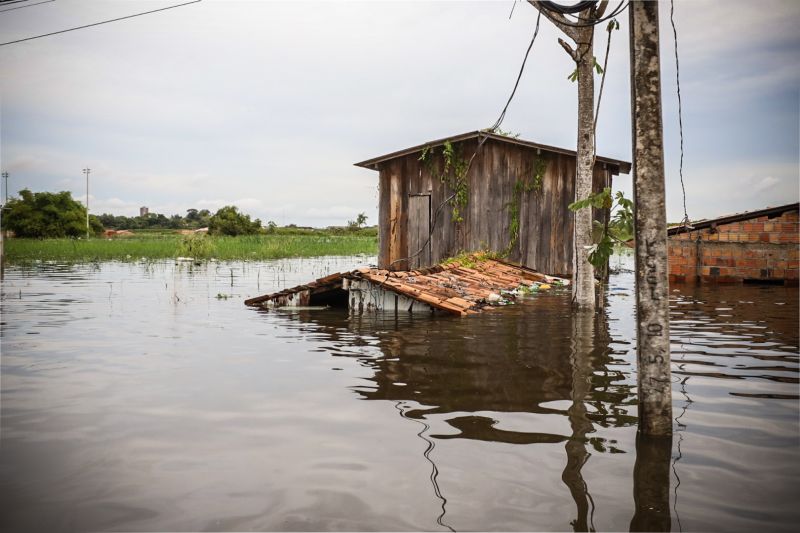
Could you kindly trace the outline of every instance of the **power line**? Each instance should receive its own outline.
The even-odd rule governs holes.
[[[494,131],[498,129],[503,121],[509,106],[514,97],[524,71],[527,59],[538,34],[540,26],[541,12],[539,12],[536,22],[535,30],[522,62],[517,78],[512,91],[500,115],[490,130]]]
[[[3,43],[0,43],[0,46],[8,45],[31,40],[64,33],[68,32],[100,25],[145,15],[163,11],[201,2],[203,0],[193,0],[191,1],[153,10],[116,18],[90,24],[58,31],[31,37],[16,40]]]
[[[567,14],[574,14],[589,8],[597,4],[597,0],[592,0],[580,1],[572,5],[564,5],[553,1],[543,0],[539,3],[544,7],[551,11],[566,15]]]
[[[566,20],[559,20],[558,22],[563,25],[577,28],[581,28],[595,26],[603,22],[614,18],[628,8],[629,2],[626,3],[625,0],[621,0],[615,9],[610,14],[600,18],[583,23]],[[565,15],[559,8],[565,7],[550,1],[541,1],[539,5],[550,11]],[[576,16],[579,22],[589,20]],[[593,4],[597,2],[583,2],[580,4]]]
[[[676,66],[676,78],[678,106],[679,131],[680,137],[680,154],[679,173],[683,197],[684,217],[683,224],[688,226],[689,220],[686,204],[686,194],[683,176],[684,146],[684,142],[682,120],[682,106],[680,86],[680,73],[678,51],[678,41],[677,32],[674,19],[674,0],[671,0],[670,17],[674,38],[674,47]]]
[[[9,5],[13,4],[26,2],[30,0],[0,0],[0,5]]]
[[[56,0],[45,0],[40,2],[16,7],[0,10],[0,13],[8,11],[31,7],[45,3],[47,3],[55,1]],[[5,5],[2,3],[0,3],[0,6]],[[27,1],[29,0],[25,0],[23,1]]]

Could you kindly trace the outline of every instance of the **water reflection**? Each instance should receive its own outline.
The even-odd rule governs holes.
[[[622,453],[615,440],[596,435],[595,427],[612,428],[635,426],[635,388],[615,365],[619,366],[604,313],[572,314],[568,298],[556,294],[525,301],[512,308],[462,320],[424,318],[391,314],[345,317],[331,313],[298,312],[285,315],[289,326],[317,336],[325,334],[327,348],[333,356],[356,358],[373,372],[366,384],[351,387],[361,399],[393,402],[401,416],[424,425],[419,435],[427,444],[423,456],[431,462],[433,491],[443,504],[439,524],[446,514],[447,501],[436,480],[440,472],[435,460],[435,441],[464,440],[519,445],[563,443],[565,455],[561,479],[576,508],[567,526],[576,531],[594,531],[594,502],[582,471],[591,456],[589,449],[602,453]],[[428,434],[431,417],[443,417],[448,429]],[[359,351],[359,343],[379,350]]]
[[[794,495],[800,490],[800,433],[798,429],[798,291],[781,287],[674,287],[671,294],[675,437],[671,445],[636,440],[635,350],[632,275],[611,277],[606,312],[588,320],[573,316],[566,297],[546,293],[511,307],[467,319],[367,315],[353,318],[339,312],[257,313],[241,305],[241,299],[353,267],[353,258],[255,263],[50,265],[11,270],[1,287],[2,390],[0,476],[0,530],[448,530],[601,530],[652,529],[793,531],[800,518]]]
[[[595,322],[603,315],[578,311],[573,317],[572,324],[570,363],[572,376],[570,395],[571,402],[568,413],[572,433],[565,446],[567,460],[562,476],[562,480],[569,490],[576,505],[577,517],[570,523],[574,531],[595,531],[593,519],[594,511],[594,504],[587,485],[581,474],[581,470],[591,455],[586,448],[586,436],[593,431],[593,426],[587,415],[585,400],[591,389],[591,378],[593,370],[591,365],[592,355],[596,347],[603,351],[603,340],[595,329]],[[607,341],[608,334],[603,335]]]
[[[634,468],[633,485],[635,512],[630,524],[630,531],[671,531],[670,502],[670,469],[673,437],[652,437],[638,434],[636,441],[636,459]]]

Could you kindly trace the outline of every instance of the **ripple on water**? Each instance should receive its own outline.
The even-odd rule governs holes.
[[[365,258],[326,258],[195,265],[116,263],[10,267],[2,287],[2,453],[0,457],[0,526],[4,530],[247,530],[430,530],[465,529],[502,530],[628,529],[632,523],[664,528],[790,530],[799,518],[794,499],[800,477],[798,414],[798,291],[791,288],[674,286],[670,294],[675,437],[666,444],[637,438],[633,271],[623,269],[609,279],[608,312],[588,319],[571,314],[568,294],[557,291],[520,300],[517,305],[468,318],[378,315],[352,316],[335,310],[276,313],[244,308],[242,299],[358,266]]]

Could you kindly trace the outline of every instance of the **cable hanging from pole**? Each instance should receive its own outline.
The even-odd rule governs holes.
[[[688,230],[691,229],[687,208],[685,186],[683,177],[684,143],[682,119],[682,105],[680,85],[680,73],[678,49],[678,40],[676,27],[674,19],[674,0],[670,1],[670,20],[673,32],[674,40],[674,51],[676,66],[676,83],[677,91],[678,113],[680,144],[680,152],[679,173],[682,192],[684,215],[681,225]]]
[[[512,91],[504,107],[495,123],[488,129],[494,133],[500,126],[504,119],[509,106],[515,95],[525,68],[527,60],[533,45],[538,35],[540,26],[541,13],[540,11],[537,17],[535,29],[531,40],[525,54]]]
[[[570,9],[580,5],[584,10],[596,4],[596,1],[586,2],[581,2],[572,6],[564,6],[551,1],[541,0],[536,4],[547,10],[564,16],[563,20],[559,20],[559,24],[577,28],[582,28],[596,26],[605,21],[612,19],[626,10],[629,6],[630,2],[626,2],[625,0],[621,0],[615,9],[609,14],[603,17],[593,20],[585,19],[572,13],[565,13],[560,9]],[[565,19],[566,15],[573,15],[579,22],[574,22]]]

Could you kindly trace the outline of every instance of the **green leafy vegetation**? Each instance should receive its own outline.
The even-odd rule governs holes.
[[[592,193],[586,198],[576,201],[568,206],[573,211],[587,208],[610,209],[613,214],[609,223],[604,225],[594,220],[593,245],[588,258],[589,262],[596,268],[601,268],[605,266],[613,252],[615,243],[624,243],[633,237],[633,201],[624,197],[623,193],[619,191],[612,197],[611,188],[607,187],[598,193]]]
[[[119,230],[141,230],[196,229],[208,226],[211,215],[208,209],[198,210],[193,208],[187,210],[187,214],[183,217],[177,214],[168,217],[162,214],[150,213],[140,216],[130,217],[105,213],[97,217],[104,228]]]
[[[209,234],[216,235],[238,236],[239,235],[251,235],[261,232],[261,221],[258,219],[251,221],[250,216],[239,212],[237,206],[225,206],[221,208],[210,218],[208,227]]]
[[[498,252],[483,250],[477,250],[479,251],[466,252],[462,252],[455,256],[446,259],[441,262],[441,264],[446,265],[457,263],[466,268],[474,268],[480,264],[488,260],[499,260],[506,256]]]
[[[318,230],[303,234],[266,234],[239,236],[192,236],[148,234],[116,239],[28,239],[18,238],[8,239],[5,243],[6,260],[10,263],[22,263],[40,260],[47,261],[79,262],[156,260],[180,257],[190,257],[198,259],[233,260],[261,260],[291,257],[309,257],[331,255],[351,255],[364,254],[373,255],[377,253],[377,238],[375,232],[363,229],[356,233],[345,232],[338,234]]]
[[[445,185],[453,192],[449,202],[452,212],[452,218],[455,223],[463,222],[462,214],[469,201],[469,186],[467,176],[467,172],[469,168],[469,161],[463,156],[460,144],[454,145],[449,141],[444,141],[441,151],[443,163],[442,173],[438,177],[439,181]],[[419,158],[426,166],[429,171],[433,172],[433,160],[437,149],[426,146],[423,150]]]
[[[485,130],[495,134],[515,139],[519,138],[521,134],[503,130],[498,127],[499,128],[497,128],[493,130]]]
[[[202,234],[193,234],[184,236],[179,243],[177,254],[181,257],[190,257],[196,259],[206,259],[210,257],[213,249],[213,245],[210,238]]]
[[[361,212],[357,216],[355,220],[349,220],[347,223],[347,229],[351,231],[356,231],[360,229],[365,226],[368,218],[365,213]]]
[[[538,157],[527,174],[517,180],[514,186],[512,201],[509,204],[510,221],[509,228],[509,243],[506,252],[509,253],[514,249],[518,241],[520,226],[520,221],[521,203],[523,194],[533,191],[540,191],[543,183],[543,178],[547,168],[547,161],[542,157]]]
[[[5,228],[13,231],[16,236],[27,238],[56,238],[85,236],[87,231],[86,222],[86,208],[73,199],[70,192],[64,191],[56,193],[44,192],[34,193],[27,189],[19,192],[20,198],[11,198],[6,206],[3,221]],[[91,234],[96,234],[101,232],[103,228],[97,217],[89,216],[89,229]]]

